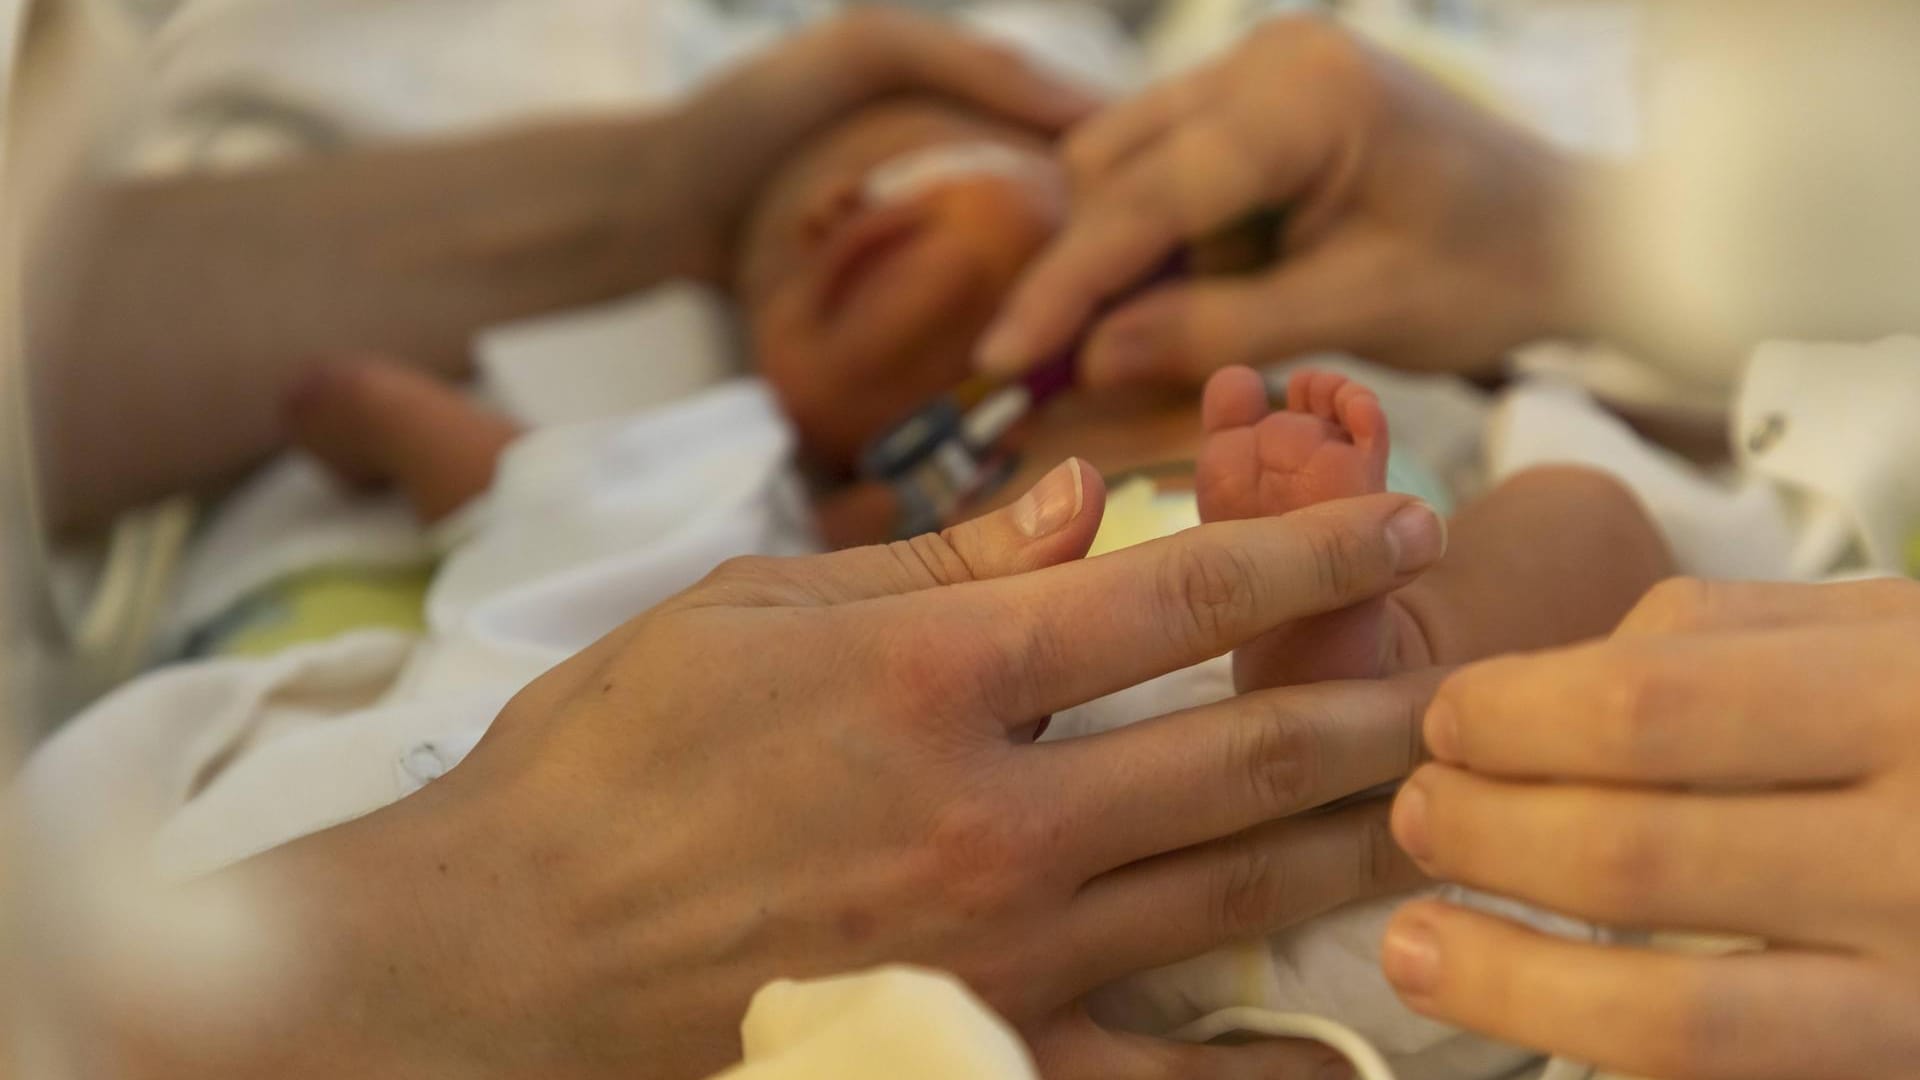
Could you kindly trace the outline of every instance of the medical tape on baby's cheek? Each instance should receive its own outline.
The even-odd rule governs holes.
[[[904,154],[879,165],[868,174],[861,190],[866,201],[877,206],[910,198],[941,185],[977,178],[999,178],[1025,187],[1047,202],[1065,206],[1064,180],[1052,161],[1044,155],[996,143],[978,142],[943,144]]]

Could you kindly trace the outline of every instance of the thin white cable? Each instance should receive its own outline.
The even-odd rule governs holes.
[[[1252,1007],[1235,1007],[1212,1013],[1177,1030],[1171,1037],[1176,1041],[1206,1043],[1225,1035],[1240,1033],[1279,1038],[1311,1040],[1327,1046],[1343,1055],[1353,1067],[1359,1080],[1396,1080],[1395,1074],[1380,1053],[1363,1037],[1349,1027],[1324,1017],[1298,1013],[1285,1013]]]
[[[1204,1043],[1235,1033],[1281,1038],[1309,1040],[1320,1043],[1342,1054],[1354,1068],[1358,1080],[1396,1080],[1395,1074],[1383,1057],[1365,1038],[1349,1027],[1324,1017],[1297,1013],[1285,1013],[1253,1007],[1236,1007],[1214,1012],[1175,1031],[1170,1038],[1181,1042]],[[1562,1059],[1553,1059],[1536,1080],[1592,1080],[1594,1073],[1591,1067]]]
[[[1592,1080],[1596,1073],[1592,1067],[1557,1058],[1550,1062],[1538,1080]]]

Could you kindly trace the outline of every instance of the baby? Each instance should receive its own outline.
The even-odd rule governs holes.
[[[799,436],[804,463],[821,482],[823,527],[836,547],[884,540],[887,518],[838,513],[854,457],[871,436],[969,375],[972,348],[1003,297],[1065,213],[1065,180],[1046,143],[1032,134],[939,102],[906,100],[870,108],[817,140],[769,180],[741,244],[735,276],[759,367]],[[1463,662],[1506,651],[1548,647],[1606,633],[1643,592],[1671,569],[1663,543],[1630,495],[1602,473],[1559,467],[1518,476],[1466,508],[1452,523],[1450,553],[1424,580],[1385,600],[1287,630],[1238,654],[1242,689]],[[1200,518],[1211,521],[1280,514],[1325,500],[1378,492],[1385,487],[1390,441],[1387,419],[1374,395],[1356,382],[1325,372],[1297,372],[1276,409],[1259,374],[1236,368],[1216,375],[1200,403],[1173,391],[1067,395],[1042,413],[1025,443],[1025,469],[1002,489],[1009,498],[1066,455],[1078,455],[1107,474],[1191,462]],[[401,365],[365,358],[323,368],[292,393],[286,407],[295,440],[349,484],[397,486],[427,524],[443,519],[488,489],[498,457],[520,434],[513,422],[474,404],[459,391]]]
[[[798,436],[805,467],[816,481],[821,530],[834,545],[882,541],[890,522],[863,490],[846,487],[857,451],[876,433],[968,376],[974,344],[1017,277],[1063,219],[1067,183],[1046,142],[1032,134],[935,101],[902,100],[869,109],[817,140],[769,180],[741,242],[734,283],[749,322],[756,361]],[[1607,633],[1650,586],[1672,571],[1664,544],[1631,495],[1601,473],[1559,467],[1516,476],[1455,516],[1446,558],[1418,582],[1382,599],[1277,629],[1233,654],[1233,685],[1240,691],[1462,663],[1504,652],[1551,647]],[[1326,371],[1296,372],[1276,405],[1259,373],[1241,367],[1216,374],[1200,400],[1173,391],[1066,395],[1039,414],[1025,446],[1027,467],[1003,489],[1009,498],[1069,454],[1109,474],[1185,463],[1200,519],[1212,521],[1282,514],[1320,502],[1384,490],[1391,446],[1388,419],[1372,391]],[[398,486],[426,523],[444,519],[489,488],[496,461],[519,434],[512,423],[469,402],[457,391],[399,365],[360,360],[316,373],[287,403],[296,441],[352,484]]]

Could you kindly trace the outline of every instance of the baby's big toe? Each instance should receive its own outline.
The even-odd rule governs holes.
[[[1271,408],[1265,378],[1252,368],[1237,366],[1219,370],[1207,381],[1202,402],[1202,429],[1211,434],[1252,426],[1267,415]]]

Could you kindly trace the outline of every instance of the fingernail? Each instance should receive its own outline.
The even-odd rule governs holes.
[[[1437,987],[1441,976],[1441,959],[1438,939],[1429,926],[1413,920],[1401,920],[1391,927],[1383,943],[1381,960],[1384,973],[1399,991],[1417,996],[1429,994]]]
[[[1424,722],[1424,737],[1429,751],[1435,759],[1445,762],[1459,761],[1459,738],[1458,719],[1453,707],[1443,702],[1436,702],[1429,707]]]
[[[1083,480],[1078,458],[1071,458],[1048,474],[1013,506],[1014,523],[1021,533],[1031,540],[1051,535],[1067,525],[1078,515],[1084,500]]]
[[[1431,857],[1431,840],[1429,830],[1429,797],[1419,783],[1411,781],[1402,787],[1395,801],[1391,814],[1391,826],[1394,837],[1404,851],[1418,862],[1425,863]]]
[[[1446,522],[1430,505],[1422,501],[1415,501],[1397,512],[1387,523],[1386,532],[1393,556],[1393,564],[1397,572],[1404,574],[1425,570],[1438,562],[1445,553],[1448,543]]]

